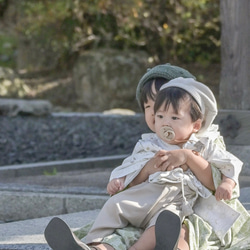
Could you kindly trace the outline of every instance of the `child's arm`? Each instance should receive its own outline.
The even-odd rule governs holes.
[[[140,172],[133,180],[129,185],[129,187],[131,187],[139,184],[147,180],[149,176],[150,175],[154,173],[159,171],[158,166],[160,165],[159,163],[161,162],[161,158],[156,156],[157,154],[156,152],[156,155],[147,162]]]
[[[233,188],[234,188],[236,184],[235,181],[229,178],[224,175],[222,175],[222,180],[221,184],[217,187],[215,194],[216,199],[219,200],[230,200],[232,198]]]
[[[125,177],[120,177],[122,178],[117,178],[113,179],[108,183],[107,188],[107,192],[111,195],[113,195],[122,190],[125,188],[124,185]]]
[[[160,171],[169,171],[175,168],[180,167],[186,164],[196,176],[204,186],[211,190],[215,190],[214,184],[212,176],[212,172],[210,164],[198,154],[188,149],[180,149],[176,150],[168,151],[162,150],[158,151],[155,156],[150,160],[147,163],[141,171],[137,176],[130,184],[130,186],[136,185],[148,179],[149,175],[155,172]]]
[[[167,151],[165,150],[161,150],[157,152],[154,157],[149,160],[145,165],[140,172],[133,180],[129,185],[129,187],[131,187],[139,184],[147,180],[149,176],[150,175],[156,172],[161,171],[162,171],[160,167],[164,162],[166,157],[165,156]]]
[[[194,174],[196,177],[204,186],[213,191],[215,190],[213,179],[211,166],[208,161],[205,160],[200,154],[195,151],[188,149],[180,149],[176,150],[169,151],[165,154],[169,157],[168,158],[164,163],[164,168],[168,171],[173,169],[177,167],[181,167],[182,165],[186,164]]]
[[[229,152],[225,150],[225,148],[220,146],[217,142],[211,141],[208,145],[206,154],[208,158],[207,160],[211,163],[210,164],[217,168],[221,173],[221,183],[216,185],[217,186],[215,194],[216,199],[219,200],[229,200],[231,199],[233,195],[234,187],[238,184],[238,180],[240,172],[242,168],[243,163],[239,159]]]

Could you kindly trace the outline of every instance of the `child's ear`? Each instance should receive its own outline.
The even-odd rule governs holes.
[[[195,133],[199,131],[202,126],[202,120],[201,119],[197,119],[199,120],[195,121],[194,125],[193,130]]]

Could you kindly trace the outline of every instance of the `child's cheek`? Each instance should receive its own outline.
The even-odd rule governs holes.
[[[147,125],[152,132],[155,132],[155,124],[154,120],[151,119],[151,120],[147,122]]]
[[[151,128],[150,128],[154,133],[156,131],[155,126],[155,119],[152,119]]]

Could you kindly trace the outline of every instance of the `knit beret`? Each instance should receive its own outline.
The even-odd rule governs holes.
[[[167,64],[158,65],[152,68],[147,70],[147,72],[143,75],[138,84],[136,91],[136,98],[139,104],[140,104],[140,99],[142,88],[147,81],[152,79],[159,78],[165,78],[166,80],[166,82],[175,78],[180,77],[187,78],[191,78],[196,79],[191,73],[184,69],[180,67],[171,65],[172,64],[167,63]]]
[[[197,81],[192,78],[186,78],[180,77],[174,79],[163,85],[160,89],[160,91],[167,88],[172,87],[177,87],[183,89],[189,93],[196,101],[199,105],[201,109],[201,111],[204,116],[205,123],[204,123],[202,127],[197,134],[201,134],[207,130],[208,128],[212,123],[217,114],[218,110],[217,109],[217,103],[215,97],[213,93],[207,86],[202,83]]]

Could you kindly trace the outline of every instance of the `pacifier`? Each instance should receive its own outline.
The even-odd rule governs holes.
[[[173,129],[169,126],[163,126],[160,130],[160,137],[164,140],[168,142],[172,141],[172,139],[173,141],[175,137],[175,133]]]

